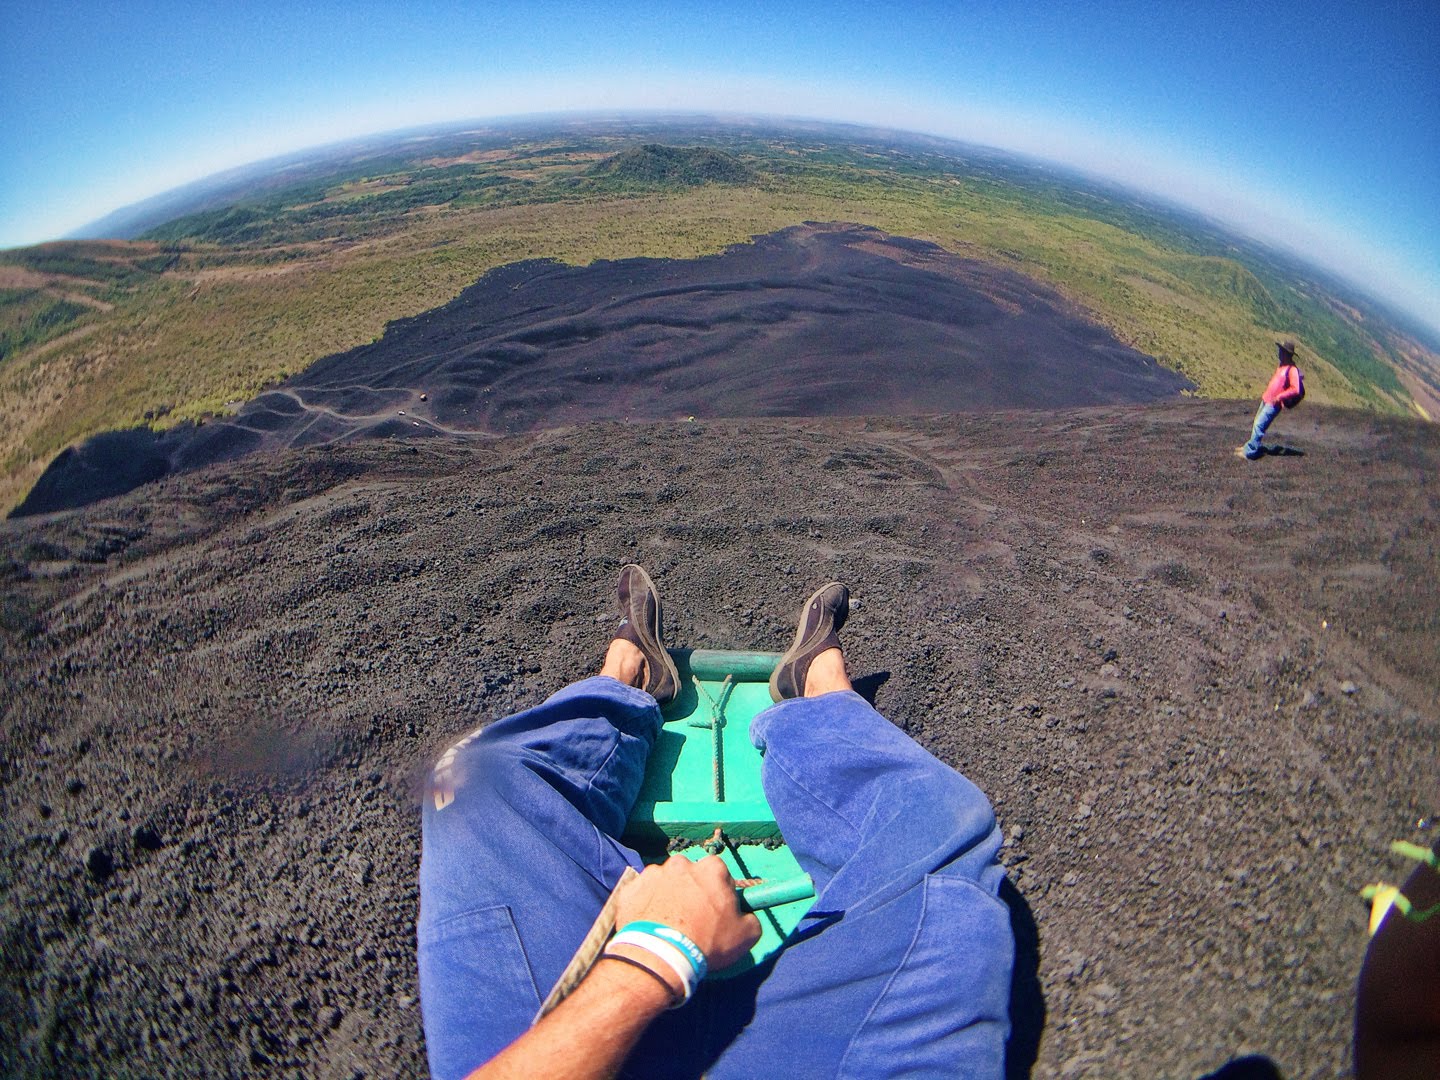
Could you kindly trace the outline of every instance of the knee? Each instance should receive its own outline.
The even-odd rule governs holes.
[[[996,833],[997,823],[991,802],[976,785],[949,767],[943,766],[923,776],[912,777],[896,791],[896,798],[904,807],[908,827],[929,838],[937,845],[960,851],[982,846]]]
[[[496,790],[504,786],[506,777],[523,768],[526,755],[522,748],[505,740],[484,738],[486,728],[479,728],[445,749],[430,771],[426,799],[438,812],[453,802],[458,791],[468,786],[473,788],[475,779],[484,776],[486,790]]]

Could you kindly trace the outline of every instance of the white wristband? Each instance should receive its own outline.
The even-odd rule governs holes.
[[[697,974],[688,957],[674,945],[654,935],[641,931],[622,931],[614,936],[607,945],[607,950],[616,945],[630,945],[641,949],[659,958],[676,975],[684,989],[684,1001],[688,1001],[693,994],[697,981]]]

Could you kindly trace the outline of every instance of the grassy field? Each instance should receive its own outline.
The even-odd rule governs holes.
[[[257,197],[167,222],[136,242],[65,242],[0,253],[0,506],[12,507],[59,449],[105,429],[203,419],[328,355],[378,338],[388,321],[441,305],[492,267],[541,256],[581,266],[597,259],[696,257],[803,220],[852,221],[935,242],[962,255],[1003,263],[1054,285],[1119,337],[1193,379],[1203,396],[1255,397],[1269,374],[1277,334],[1299,340],[1312,400],[1395,412],[1416,410],[1416,389],[1439,393],[1440,357],[1360,302],[1259,247],[1123,192],[1031,169],[1004,158],[926,144],[696,127],[681,133],[696,150],[680,153],[653,145],[657,132],[450,139],[405,156],[375,156],[331,165]]]

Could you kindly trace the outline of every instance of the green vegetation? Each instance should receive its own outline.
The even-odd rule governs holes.
[[[104,429],[203,418],[328,355],[378,338],[386,323],[443,304],[487,271],[510,261],[546,257],[581,266],[596,259],[697,257],[804,220],[851,221],[934,242],[964,256],[999,262],[1047,282],[1125,341],[1191,377],[1205,396],[1254,397],[1267,379],[1276,335],[1296,337],[1310,377],[1310,400],[1398,411],[1416,408],[1407,384],[1440,394],[1435,352],[1391,327],[1383,313],[1268,249],[1239,239],[1198,217],[1150,204],[1124,191],[989,153],[916,137],[898,142],[835,128],[780,132],[755,126],[636,122],[619,125],[577,123],[543,132],[459,132],[311,161],[256,183],[245,195],[159,225],[138,242],[68,242],[0,254],[0,502],[12,505],[62,447]]]
[[[0,253],[0,264],[22,267],[41,275],[59,275],[87,285],[98,285],[114,289],[130,288],[174,264],[178,257],[172,253],[141,255],[109,245],[75,244],[60,243]]]
[[[0,253],[0,364],[11,357],[51,341],[94,320],[86,318],[110,311],[117,302],[140,291],[177,262],[178,254],[147,247],[106,243],[60,243]]]
[[[63,299],[52,299],[41,290],[0,290],[0,310],[6,313],[6,324],[0,327],[0,363],[7,357],[28,347],[48,340],[94,309],[88,306]]]
[[[607,190],[624,191],[648,188],[666,190],[699,186],[709,183],[740,184],[754,182],[757,174],[732,155],[709,148],[686,148],[647,143],[621,152],[592,166],[585,175],[608,181]]]
[[[287,198],[253,205],[241,205],[187,216],[150,231],[146,239],[170,243],[181,241],[243,246],[304,242],[348,236],[353,238],[371,233],[375,225],[392,222],[394,218],[424,208],[480,206],[522,202],[533,181],[479,174],[479,169],[461,167],[423,170],[394,187],[370,191],[337,191],[331,196],[295,205],[303,193],[289,193]]]

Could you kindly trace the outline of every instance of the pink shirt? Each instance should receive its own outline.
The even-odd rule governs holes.
[[[1277,369],[1262,396],[1262,400],[1267,404],[1288,408],[1298,403],[1304,397],[1303,374],[1295,364],[1282,364]]]

